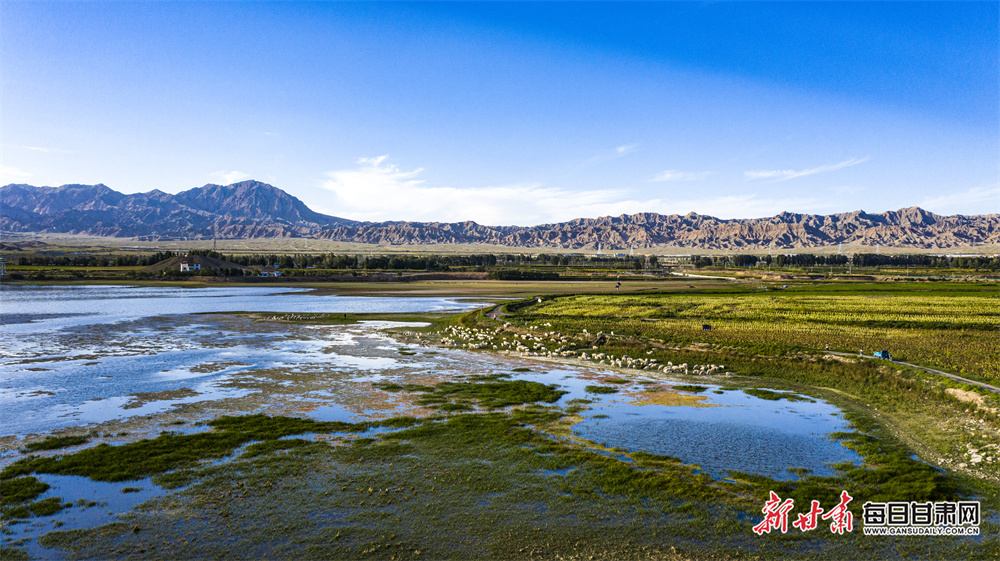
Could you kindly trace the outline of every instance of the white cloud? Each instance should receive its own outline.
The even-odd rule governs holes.
[[[638,144],[634,143],[632,144],[624,145],[616,147],[615,150],[618,156],[623,156],[637,148]]]
[[[232,184],[250,178],[250,175],[246,173],[238,171],[229,171],[221,170],[210,174],[209,175],[210,177],[219,179],[226,185]]]
[[[54,148],[47,147],[35,146],[22,145],[16,147],[24,150],[49,154],[71,154],[71,151]]]
[[[853,158],[834,164],[825,165],[803,170],[793,170],[789,169],[779,170],[766,170],[748,171],[744,172],[745,179],[753,180],[770,179],[776,181],[784,181],[801,177],[833,171],[860,164],[870,160],[869,156],[862,158]]]
[[[616,146],[614,149],[605,151],[588,159],[587,162],[590,164],[600,163],[620,158],[634,151],[640,145],[637,143]]]
[[[713,173],[709,171],[697,172],[685,172],[674,170],[666,170],[657,174],[651,181],[654,182],[682,182],[703,180]]]
[[[606,189],[578,191],[538,184],[522,184],[468,188],[429,185],[419,177],[423,169],[405,171],[388,162],[388,156],[360,159],[356,168],[328,172],[321,186],[335,194],[333,200],[316,206],[320,212],[357,220],[376,221],[397,220],[455,222],[469,220],[488,225],[532,225],[603,216],[649,212],[685,214],[692,211],[724,218],[739,218],[769,216],[788,210],[815,212],[826,210],[829,203],[815,199],[759,199],[753,194],[681,200],[658,198],[629,197],[622,190]]]
[[[357,168],[328,172],[321,186],[335,193],[335,201],[322,211],[335,215],[360,220],[380,221],[391,220],[434,221],[451,222],[469,220],[491,225],[529,225],[552,221],[557,217],[573,218],[572,213],[606,204],[615,199],[618,193],[611,191],[593,191],[577,193],[565,189],[546,187],[539,184],[521,184],[467,188],[425,185],[424,180],[416,178],[423,170],[402,171],[394,164],[388,163],[388,155],[359,159]]]
[[[962,193],[955,193],[926,198],[916,206],[940,214],[963,213],[967,214],[992,213],[1000,213],[1000,185],[984,186],[972,188]]]
[[[13,167],[0,164],[0,184],[6,184],[9,182],[25,180],[33,176],[33,174]]]

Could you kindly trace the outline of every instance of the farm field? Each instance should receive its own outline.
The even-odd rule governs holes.
[[[1000,382],[1000,354],[996,353],[1000,322],[1000,294],[994,284],[930,283],[916,285],[898,284],[857,284],[797,285],[785,290],[719,290],[712,293],[652,294],[620,296],[576,295],[550,299],[522,311],[525,321],[548,321],[557,327],[640,334],[680,346],[694,342],[767,355],[781,355],[806,350],[833,350],[870,355],[875,351],[887,349],[899,360],[933,367],[987,381]]]

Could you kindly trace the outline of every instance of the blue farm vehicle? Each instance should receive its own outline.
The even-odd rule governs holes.
[[[889,351],[885,350],[877,351],[872,355],[876,358],[887,360],[892,360],[892,356]]]

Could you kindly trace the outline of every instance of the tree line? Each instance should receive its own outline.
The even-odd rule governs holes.
[[[947,268],[975,270],[1000,270],[1000,258],[987,256],[949,256],[917,254],[885,254],[857,253],[850,257],[838,254],[822,255],[804,253],[760,256],[749,254],[743,254],[720,256],[692,256],[692,263],[699,268],[714,266],[754,267],[759,263],[779,267],[845,266],[849,264],[855,267],[894,267]]]
[[[249,254],[227,255],[211,250],[192,250],[185,253],[165,251],[150,254],[92,255],[57,255],[42,253],[19,255],[15,264],[23,266],[124,267],[147,267],[179,255],[212,257],[243,267],[275,267],[279,269],[393,270],[445,271],[454,268],[473,268],[481,270],[510,267],[538,266],[549,267],[582,267],[639,270],[659,268],[658,257],[613,255],[603,256],[548,254],[488,254],[415,256],[411,255],[289,254]],[[751,254],[705,256],[694,255],[689,258],[694,267],[754,267],[759,263],[777,267],[843,266],[850,264],[856,267],[907,267],[1000,270],[1000,259],[988,256],[954,256],[915,254],[887,254],[857,253],[850,257],[838,254],[821,255],[800,253],[758,256]]]

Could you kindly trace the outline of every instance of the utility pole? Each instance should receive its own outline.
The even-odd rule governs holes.
[[[0,276],[6,276],[7,272],[5,266],[5,259],[4,257],[0,257]]]

